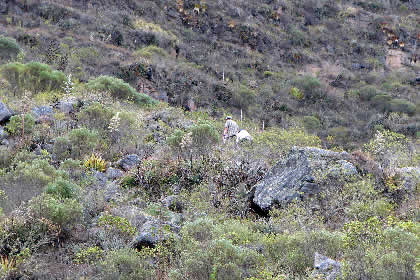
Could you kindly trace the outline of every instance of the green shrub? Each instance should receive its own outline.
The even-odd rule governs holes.
[[[22,136],[23,129],[22,118],[23,120],[22,115],[16,115],[11,117],[9,122],[6,126],[7,131],[12,135],[17,135]],[[24,118],[24,132],[26,135],[32,133],[33,129],[35,125],[35,121],[33,117],[29,114],[26,114]]]
[[[199,153],[197,154],[203,155],[211,149],[212,145],[216,144],[220,138],[219,134],[213,124],[207,121],[200,121],[199,123],[190,128],[192,140],[192,147]]]
[[[156,279],[156,275],[154,266],[150,260],[147,255],[130,248],[118,249],[120,250],[111,251],[105,256],[104,261],[101,262],[99,266],[100,271],[101,279],[110,280],[117,279],[126,280],[149,279]]]
[[[86,128],[79,128],[71,131],[68,135],[68,139],[71,146],[71,152],[72,156],[76,158],[80,158],[86,155],[91,153],[94,148],[95,148],[99,141],[99,136],[97,132],[90,130]]]
[[[369,85],[362,87],[359,91],[359,96],[362,101],[369,101],[375,96],[378,94],[377,89],[373,86]]]
[[[10,59],[16,58],[17,56],[21,51],[21,49],[15,39],[9,37],[1,36],[0,34],[0,57],[3,61],[4,58],[5,60]]]
[[[304,97],[304,93],[299,89],[295,87],[292,87],[290,90],[290,94],[295,98],[298,100],[302,100]]]
[[[99,218],[98,223],[99,226],[103,226],[110,230],[119,231],[125,234],[133,236],[136,232],[135,226],[134,228],[127,219],[122,217],[109,215],[105,214],[106,215],[103,215]]]
[[[303,76],[292,81],[292,84],[297,88],[303,91],[304,95],[304,99],[313,102],[320,101],[324,96],[325,98],[325,91],[320,81],[315,77],[310,76],[306,75],[308,76]]]
[[[48,65],[42,63],[36,62],[31,62],[26,64],[16,63],[9,63],[1,67],[0,71],[2,75],[10,84],[14,89],[18,89],[22,93],[24,89],[29,90],[35,93],[46,91],[62,91],[66,78],[65,74],[59,71],[52,70]]]
[[[416,111],[416,105],[409,101],[404,99],[392,99],[389,103],[389,107],[390,111],[396,112],[400,112],[408,114],[414,114]]]
[[[77,194],[78,186],[67,180],[61,178],[52,183],[49,183],[47,187],[45,192],[58,198],[63,199],[75,198],[76,194]]]
[[[34,199],[30,203],[30,208],[41,217],[51,220],[54,223],[64,228],[75,222],[79,220],[82,214],[82,207],[79,202],[75,199],[62,199],[48,194],[44,194]]]
[[[393,98],[388,94],[380,94],[376,95],[372,98],[371,99],[372,104],[378,109],[382,111],[388,110],[389,108],[389,101]]]
[[[136,51],[134,54],[136,56],[147,58],[151,58],[156,55],[157,56],[164,57],[168,56],[167,52],[163,49],[157,46],[151,45],[146,47],[145,47]]]
[[[254,100],[256,95],[254,90],[249,89],[247,86],[241,84],[238,88],[234,91],[232,99],[232,105],[240,109],[247,110],[248,107],[252,104]]]
[[[176,129],[167,139],[167,144],[179,155],[181,154],[182,150],[182,141],[185,135],[185,132],[179,129]]]
[[[107,130],[109,125],[110,121],[114,114],[112,110],[99,103],[95,102],[87,107],[83,108],[78,115],[80,123],[90,129],[103,130]]]
[[[75,255],[74,260],[75,263],[80,264],[86,263],[89,264],[93,264],[97,262],[99,260],[103,258],[104,252],[100,247],[96,246],[92,247],[87,247],[89,248],[79,250]]]
[[[101,76],[93,80],[90,80],[87,85],[89,89],[109,92],[113,98],[118,99],[126,100],[128,99],[133,100],[136,104],[143,105],[152,105],[156,104],[156,101],[147,95],[142,93],[139,93],[127,83],[120,79],[114,77],[106,76]]]
[[[305,129],[307,129],[309,131],[314,131],[320,128],[321,127],[321,123],[320,123],[319,119],[313,116],[306,116],[303,118],[303,122]]]
[[[334,127],[330,129],[329,130],[328,134],[332,136],[340,143],[347,143],[345,142],[349,141],[349,137],[351,136],[351,129],[346,127],[338,126],[340,127]]]
[[[68,138],[66,137],[57,137],[55,140],[53,148],[53,153],[56,159],[60,161],[62,161],[68,159],[71,155],[71,149],[72,147],[70,142]]]

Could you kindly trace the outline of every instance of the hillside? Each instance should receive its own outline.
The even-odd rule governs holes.
[[[71,1],[5,0],[0,3],[0,279],[236,279],[259,280],[301,279],[419,279],[420,99],[420,2],[415,0],[330,1],[326,0],[198,1],[75,0]],[[236,145],[233,141],[222,142],[224,123],[228,114],[250,133],[254,140]]]

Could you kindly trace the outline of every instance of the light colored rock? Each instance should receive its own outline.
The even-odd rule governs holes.
[[[314,263],[314,267],[316,270],[315,274],[317,275],[322,274],[325,278],[327,280],[332,280],[341,279],[341,265],[340,263],[329,258],[316,252],[315,251]]]

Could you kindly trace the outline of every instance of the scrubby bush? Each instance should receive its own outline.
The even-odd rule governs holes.
[[[303,91],[304,95],[304,100],[306,100],[312,102],[319,102],[325,95],[325,90],[322,85],[320,81],[316,77],[308,76],[303,76],[301,77],[296,79],[292,81],[292,84],[297,88]]]
[[[101,278],[104,279],[111,280],[116,279],[126,280],[145,279],[156,279],[155,268],[150,260],[147,255],[137,251],[135,249],[123,248],[125,249],[116,250],[108,252],[104,259],[99,265]]]
[[[139,93],[127,83],[120,79],[114,77],[106,76],[101,76],[93,80],[90,80],[87,85],[90,89],[109,92],[114,99],[120,99],[125,100],[129,99],[134,101],[136,104],[143,105],[151,105],[156,104],[156,101],[150,97],[142,93]]]
[[[59,71],[52,70],[49,65],[37,62],[31,62],[26,64],[18,63],[9,63],[1,67],[0,71],[3,76],[15,90],[21,93],[24,89],[29,90],[35,93],[46,91],[62,91],[66,78],[65,74]]]
[[[113,115],[113,111],[109,108],[99,103],[96,102],[84,108],[78,113],[78,116],[80,123],[90,129],[101,130],[107,130],[111,119]]]
[[[47,185],[47,187],[45,191],[46,193],[56,197],[58,198],[65,199],[75,198],[76,194],[77,196],[78,187],[77,185],[67,180],[60,178],[54,182]]]
[[[305,129],[312,132],[315,131],[321,127],[321,124],[318,118],[313,116],[306,116],[303,118],[303,122]]]
[[[37,197],[30,202],[30,209],[40,217],[47,219],[58,225],[62,228],[66,228],[73,223],[79,220],[82,214],[82,208],[79,202],[75,199],[70,199],[57,197],[49,194],[44,194],[38,197]]]
[[[378,94],[376,87],[370,85],[362,87],[359,91],[359,96],[361,100],[365,101],[369,101],[375,96]]]
[[[15,39],[9,37],[1,36],[0,34],[0,58],[5,60],[10,59],[18,57],[17,56],[21,51],[21,49]]]
[[[71,131],[68,135],[68,139],[71,146],[71,153],[74,158],[80,158],[92,152],[93,149],[95,148],[99,141],[99,136],[96,131],[92,131],[86,128],[78,128],[80,129],[75,129]]]
[[[407,100],[403,99],[391,99],[393,100],[389,101],[389,110],[394,112],[398,112],[405,113],[411,115],[415,113],[416,111],[416,105],[411,102]]]
[[[11,135],[17,135],[22,136],[23,132],[26,134],[31,134],[35,125],[35,121],[33,117],[29,114],[25,114],[24,118],[20,115],[11,116],[10,121],[6,126],[6,128]],[[24,119],[24,124],[22,120],[23,119]]]
[[[371,101],[374,106],[379,110],[384,111],[389,110],[389,101],[393,98],[388,94],[378,94],[371,98]]]

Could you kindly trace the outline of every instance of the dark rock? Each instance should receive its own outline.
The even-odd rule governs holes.
[[[128,155],[122,159],[117,162],[118,166],[122,168],[124,171],[128,171],[129,170],[135,166],[140,163],[141,160],[139,156],[135,154],[130,154],[132,155]]]
[[[326,280],[330,280],[341,279],[341,265],[340,263],[320,254],[316,252],[315,251],[314,264],[314,268],[316,269],[316,273],[314,274],[320,274],[324,276]]]
[[[56,106],[56,107],[59,111],[64,113],[67,114],[73,113],[78,106],[79,102],[76,100],[62,100],[64,101],[60,101]]]
[[[183,211],[184,205],[178,196],[174,195],[172,195],[167,197],[162,201],[165,207],[172,211],[181,213]]]
[[[320,192],[325,180],[329,180],[334,182],[343,179],[350,180],[353,176],[358,174],[357,170],[353,164],[347,161],[351,157],[347,152],[339,153],[318,148],[304,147],[306,148],[293,147],[286,161],[277,163],[261,182],[255,185],[251,193],[252,200],[258,211],[262,211],[265,213],[271,209],[274,205],[284,205],[296,199],[302,199]]]
[[[14,114],[14,112],[10,109],[2,102],[0,100],[0,123],[4,123],[8,121]]]
[[[401,183],[403,189],[408,192],[413,194],[416,190],[417,186],[419,186],[420,184],[420,167],[403,167],[405,168],[400,168],[396,169],[396,175]]]
[[[154,248],[158,243],[167,239],[169,235],[164,226],[160,221],[156,220],[150,220],[145,223],[140,230],[138,235],[134,238],[132,243],[132,247],[138,249],[136,250],[141,250],[142,248],[147,247]]]
[[[50,106],[40,106],[32,108],[31,112],[34,117],[36,122],[45,121],[52,121],[54,118],[54,111],[52,107]]]
[[[106,185],[108,180],[107,179],[106,175],[104,173],[97,171],[96,171],[94,175],[95,178],[98,185],[102,187]]]
[[[0,13],[2,14],[6,14],[8,11],[8,7],[7,2],[4,1],[0,1]]]
[[[6,139],[9,135],[4,129],[1,125],[0,127],[0,140]]]
[[[114,182],[109,182],[111,183],[106,184],[104,188],[104,198],[106,202],[117,201],[121,196],[121,190],[118,185]]]
[[[110,180],[114,180],[119,178],[123,176],[123,172],[121,170],[110,167],[111,168],[108,168],[105,174],[106,177]]]

